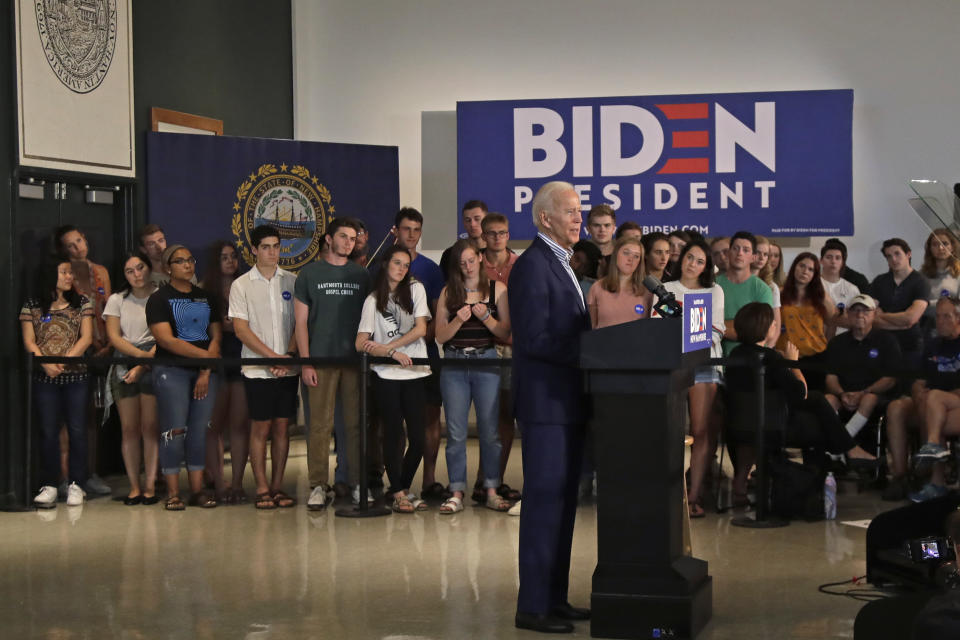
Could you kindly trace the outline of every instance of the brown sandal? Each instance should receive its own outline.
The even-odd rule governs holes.
[[[404,494],[401,494],[393,498],[392,509],[395,513],[411,514],[414,513],[416,509],[413,503],[408,496]]]
[[[174,495],[169,497],[166,501],[164,506],[165,510],[172,511],[181,511],[185,510],[185,505],[181,499],[178,495]]]
[[[273,494],[273,500],[276,506],[280,508],[293,508],[297,503],[296,499],[281,491],[279,491]]]
[[[189,506],[198,506],[202,508],[213,508],[217,506],[217,502],[215,498],[205,491],[201,491],[191,495],[188,501]]]
[[[269,492],[265,492],[256,494],[255,509],[270,510],[275,509],[277,505],[273,497]]]

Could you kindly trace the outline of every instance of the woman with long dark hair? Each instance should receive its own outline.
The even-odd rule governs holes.
[[[123,504],[156,504],[155,482],[157,475],[158,459],[157,404],[152,382],[152,372],[145,364],[129,367],[114,365],[108,373],[108,388],[117,408],[122,432],[122,455],[131,487]],[[157,288],[150,278],[151,264],[148,257],[138,252],[126,255],[122,263],[125,285],[108,298],[103,314],[106,322],[107,336],[117,355],[143,358],[153,357],[157,346],[146,322],[146,305],[149,297]],[[143,488],[140,484],[141,459],[144,463],[145,481]]]
[[[248,409],[240,366],[226,366],[221,369],[222,377],[213,411],[210,428],[207,432],[205,474],[212,483],[218,497],[228,504],[246,503],[248,498],[243,489],[243,478],[249,453],[250,425]],[[208,249],[207,266],[201,286],[204,290],[216,296],[221,310],[222,336],[221,353],[224,358],[240,358],[243,344],[236,336],[232,321],[227,315],[230,289],[233,282],[241,275],[239,255],[235,246],[227,241],[217,241]],[[229,435],[231,458],[231,483],[229,489],[225,489],[224,472],[224,431]]]
[[[711,459],[715,453],[721,424],[716,407],[716,398],[719,385],[722,379],[719,367],[705,366],[696,368],[693,385],[688,392],[688,402],[691,435],[694,439],[691,450],[688,490],[689,515],[694,518],[703,517],[702,494],[703,482]],[[721,343],[725,329],[724,314],[724,293],[722,288],[714,282],[714,271],[711,253],[704,240],[694,239],[684,246],[678,257],[678,276],[676,280],[664,283],[664,287],[682,301],[684,294],[711,294],[711,342],[710,357],[719,358],[723,356]]]
[[[431,374],[429,366],[412,366],[412,358],[426,358],[427,354],[425,339],[427,323],[431,317],[424,286],[410,277],[411,256],[403,246],[393,245],[385,251],[371,293],[365,300],[356,339],[356,349],[375,356],[395,359],[400,365],[373,365],[375,398],[383,426],[383,458],[390,484],[387,495],[393,499],[392,508],[396,513],[408,513],[427,508],[426,503],[409,490],[422,458],[425,438],[426,402],[425,378]],[[405,455],[403,443],[405,423],[408,443]]]
[[[482,264],[482,252],[472,239],[460,239],[451,248],[447,284],[441,292],[437,305],[436,340],[444,346],[444,358],[485,359],[498,359],[494,338],[509,339],[510,329],[506,285],[489,279]],[[476,413],[486,496],[485,507],[498,511],[507,511],[511,504],[496,493],[500,480],[499,464],[501,452],[498,426],[500,372],[496,366],[463,368],[444,367],[439,375],[447,426],[446,457],[452,495],[441,505],[440,514],[452,514],[463,510],[463,499],[466,486],[466,440],[469,406],[473,402]]]
[[[74,506],[82,504],[85,493],[82,488],[88,479],[86,412],[88,393],[88,375],[85,366],[43,363],[35,373],[31,382],[36,415],[41,429],[41,488],[33,503],[40,508],[53,508],[56,504],[61,471],[59,434],[61,420],[66,423],[69,443],[67,505]],[[90,300],[76,291],[71,263],[67,260],[55,257],[45,261],[38,271],[36,297],[28,299],[21,308],[19,317],[25,350],[36,356],[81,357],[93,341],[93,306]]]
[[[782,351],[788,341],[796,345],[800,358],[799,363],[814,363],[822,361],[822,355],[827,345],[827,325],[832,322],[837,313],[836,305],[825,290],[820,274],[820,262],[813,253],[803,252],[794,259],[787,276],[781,295],[781,316],[782,330],[776,347]],[[807,381],[813,389],[823,389],[824,376],[822,372],[807,371]]]
[[[161,441],[159,455],[168,493],[165,508],[174,512],[186,508],[179,494],[179,475],[181,466],[185,461],[191,493],[189,504],[208,508],[217,506],[216,499],[203,491],[203,478],[206,438],[218,386],[218,377],[211,367],[158,365],[154,367],[154,387],[157,395]],[[219,296],[192,284],[196,261],[188,249],[181,245],[172,245],[163,252],[162,263],[171,280],[148,298],[146,313],[149,328],[157,343],[156,357],[179,356],[189,358],[215,359],[220,357],[221,324],[222,312],[218,305]]]

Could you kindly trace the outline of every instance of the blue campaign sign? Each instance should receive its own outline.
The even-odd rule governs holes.
[[[691,228],[707,236],[729,235],[741,228],[765,235],[853,235],[852,164],[852,90],[809,91],[466,102],[458,102],[458,200],[483,199],[493,211],[509,215],[513,239],[532,238],[536,233],[530,209],[534,193],[545,183],[559,179],[574,184],[585,212],[600,202],[610,204],[617,212],[617,222],[635,221],[647,232]]]
[[[682,300],[683,314],[683,341],[682,352],[685,353],[702,349],[709,349],[711,345],[712,333],[712,293],[685,293]]]

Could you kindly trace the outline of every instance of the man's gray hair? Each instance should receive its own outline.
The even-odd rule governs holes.
[[[937,303],[938,306],[941,302],[945,301],[950,304],[955,314],[960,318],[960,299],[954,296],[946,295],[948,296],[941,296]]]
[[[532,216],[533,222],[538,229],[543,231],[542,225],[539,214],[542,211],[551,211],[556,204],[560,194],[574,189],[573,185],[567,182],[561,181],[552,181],[545,184],[539,189],[534,198],[532,204]]]

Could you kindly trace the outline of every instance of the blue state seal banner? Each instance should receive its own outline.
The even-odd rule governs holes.
[[[205,255],[204,248],[218,240],[230,240],[248,266],[255,261],[249,237],[257,226],[270,223],[280,231],[281,244],[280,267],[294,272],[318,258],[328,224],[336,216],[350,216],[362,219],[370,232],[371,242],[387,234],[400,203],[397,147],[164,133],[148,133],[147,156],[148,220],[163,227],[168,243],[183,243],[201,260]]]

